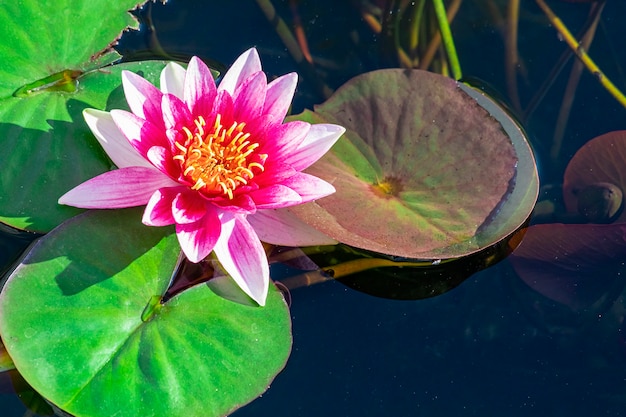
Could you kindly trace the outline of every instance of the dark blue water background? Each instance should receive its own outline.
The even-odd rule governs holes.
[[[390,300],[360,293],[335,281],[293,290],[291,294],[294,343],[288,365],[261,398],[237,412],[236,416],[514,416],[626,416],[626,343],[622,334],[625,309],[622,295],[611,309],[572,312],[525,287],[507,260],[472,276],[454,290],[434,298],[412,301]],[[229,65],[243,50],[256,45],[269,77],[299,70],[254,1],[212,2],[173,0],[166,5],[154,4],[149,12],[160,44],[167,53],[199,56]],[[336,88],[355,74],[390,65],[381,55],[378,40],[364,24],[350,1],[297,1],[314,57],[326,63],[329,86]],[[453,27],[464,74],[479,77],[500,92],[505,92],[503,47],[500,29],[486,18],[487,1],[465,0]],[[542,184],[562,182],[562,171],[569,158],[583,143],[602,133],[625,128],[626,113],[587,72],[583,75],[566,133],[562,161],[541,168]],[[520,26],[520,52],[530,76],[520,83],[523,103],[528,101],[565,47],[533,2],[523,2]],[[625,87],[626,6],[621,2],[609,0],[591,54],[621,87]],[[545,161],[569,66],[526,125],[541,162]],[[126,34],[117,49],[131,58],[154,53],[154,39],[145,26],[141,32]],[[552,2],[558,14],[573,28],[580,27],[587,14],[587,5]],[[0,409],[5,417],[25,416],[26,411],[3,378]],[[300,84],[293,108],[296,113],[323,100],[305,78]],[[9,262],[27,243],[4,233],[0,242],[3,265]],[[287,1],[274,1],[279,13],[290,23],[292,17]],[[598,265],[598,277],[606,272]]]

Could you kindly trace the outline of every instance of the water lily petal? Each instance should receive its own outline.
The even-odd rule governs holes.
[[[141,155],[137,152],[117,126],[110,113],[94,109],[88,108],[83,111],[83,116],[87,124],[109,157],[117,167],[122,168],[130,166],[138,166],[151,167],[150,163]]]
[[[179,96],[184,100],[194,117],[210,115],[216,95],[216,88],[211,71],[203,61],[197,57],[193,57],[190,61],[184,83],[183,95]]]
[[[233,112],[234,119],[238,121],[255,119],[262,114],[266,96],[267,82],[266,75],[262,71],[254,74],[244,81],[236,90],[233,96],[234,107]]]
[[[281,183],[288,178],[294,175],[297,171],[290,165],[285,164],[280,162],[274,163],[270,160],[265,165],[265,171],[257,176],[255,178],[255,183],[259,185],[260,187],[264,186],[268,186]]]
[[[162,118],[165,124],[165,129],[169,130],[171,129],[179,131],[181,130],[183,126],[193,126],[193,118],[186,104],[179,98],[174,95],[168,94],[163,94],[161,104],[162,114]]]
[[[123,208],[146,205],[155,190],[162,187],[178,186],[179,185],[153,167],[127,167],[104,173],[81,184],[64,194],[59,200],[59,204],[63,204],[81,208],[94,209],[102,208],[106,209],[115,208]]]
[[[282,182],[282,184],[290,188],[300,195],[303,203],[318,199],[332,194],[337,190],[329,183],[315,176],[305,173],[299,172]]]
[[[207,210],[205,214],[199,221],[192,223],[176,224],[176,231],[179,242],[184,253],[190,261],[195,263],[199,262],[207,256],[213,249],[222,231],[222,226],[217,211],[207,206]]]
[[[174,180],[178,180],[180,176],[181,172],[180,166],[173,158],[170,150],[160,146],[153,146],[148,152],[147,157],[150,162],[159,170]]]
[[[310,130],[311,125],[309,123],[300,121],[292,121],[281,125],[277,125],[272,128],[269,135],[265,135],[265,140],[263,144],[262,152],[269,154],[273,160],[283,162],[292,153],[297,149],[304,140]]]
[[[260,59],[258,53],[255,48],[251,48],[239,56],[224,76],[218,87],[218,92],[223,90],[229,92],[231,96],[233,95],[239,85],[252,75],[262,70]]]
[[[164,129],[159,129],[154,125],[129,112],[122,110],[112,110],[110,113],[113,120],[119,129],[134,148],[145,158],[147,158],[147,154],[150,148],[154,146],[170,146],[169,140],[164,134]]]
[[[282,76],[274,80],[267,85],[266,98],[263,113],[269,115],[275,120],[279,122],[282,122],[287,113],[294,95],[298,79],[297,73],[293,72]]]
[[[184,98],[184,84],[186,76],[186,70],[180,65],[174,62],[169,62],[162,71],[160,75],[160,88],[163,93],[172,94],[180,98]]]
[[[250,214],[256,212],[256,206],[252,198],[247,194],[238,194],[240,195],[235,195],[233,199],[229,199],[225,197],[215,198],[209,200],[223,210],[233,213],[244,214]]]
[[[302,221],[286,209],[274,209],[270,210],[259,210],[253,215],[248,216],[247,219],[255,230],[260,240],[271,244],[285,246],[302,246],[333,245],[338,243],[337,241],[310,226]]]
[[[265,305],[269,283],[269,265],[262,244],[255,232],[244,216],[236,216],[231,220],[224,223],[224,228],[233,228],[231,233],[223,233],[214,248],[215,254],[224,268],[244,292],[260,305]]]
[[[171,208],[173,216],[177,224],[185,224],[197,222],[207,213],[207,208],[208,202],[198,195],[187,190],[186,192],[180,193],[174,198]]]
[[[253,199],[257,209],[265,209],[287,207],[302,203],[302,198],[297,192],[290,188],[280,184],[276,184],[271,186],[260,189],[249,194]]]
[[[211,115],[207,120],[207,124],[211,125],[212,122],[215,118],[218,113],[221,115],[221,120],[233,120],[233,100],[229,93],[225,91],[218,91],[214,103]]]
[[[341,135],[346,131],[342,126],[331,124],[313,124],[305,138],[299,145],[296,150],[287,155],[284,161],[292,166],[298,171],[306,169],[315,162],[331,148]]]
[[[166,226],[176,223],[172,213],[172,205],[174,198],[179,195],[183,188],[181,187],[170,187],[158,189],[154,192],[147,204],[141,221],[146,225],[151,226]]]
[[[234,116],[235,120],[245,120],[250,121],[255,119],[262,115],[263,110],[266,98],[267,80],[265,73],[261,71],[254,74],[247,79],[238,87],[233,96],[234,110]]]
[[[163,93],[157,88],[149,82],[140,76],[132,72],[124,70],[122,73],[122,83],[126,99],[132,112],[139,117],[152,122],[158,127],[162,127],[161,106],[161,97]]]

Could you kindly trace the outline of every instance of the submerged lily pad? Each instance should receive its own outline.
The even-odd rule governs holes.
[[[120,55],[107,49],[125,29],[138,27],[137,21],[128,11],[141,3],[136,0],[62,0],[51,2],[25,0],[17,2],[3,2],[0,6],[0,57],[3,63],[0,69],[0,148],[10,151],[0,152],[0,221],[17,228],[46,233],[64,220],[78,213],[76,209],[57,205],[57,198],[77,184],[109,169],[111,164],[83,121],[81,113],[85,107],[105,108],[126,106],[121,95],[110,96],[121,84],[120,73],[122,68],[134,71],[143,71],[148,79],[155,82],[163,63],[135,63],[113,68],[99,69],[118,59]]]
[[[626,224],[599,225],[595,224],[542,224],[529,227],[523,241],[509,258],[519,277],[530,287],[544,296],[568,306],[573,310],[579,311],[589,307],[604,295],[616,288],[620,294],[623,287],[624,257],[626,250]]]
[[[192,287],[162,304],[157,302],[168,286],[180,248],[172,228],[152,228],[141,225],[141,209],[111,211],[92,211],[71,219],[41,239],[10,276],[0,296],[0,334],[17,368],[27,382],[53,404],[77,417],[120,416],[222,416],[251,401],[263,392],[288,359],[291,343],[289,311],[280,293],[272,285],[265,307],[252,307],[227,300],[217,295],[205,284]]]
[[[626,223],[626,211],[621,209],[623,196],[626,189],[626,131],[615,131],[604,134],[593,139],[580,148],[568,164],[564,176],[563,195],[567,210],[571,212],[584,211],[584,207],[595,204],[594,208],[599,205],[600,213],[589,220],[599,223],[613,222]],[[602,191],[607,190],[593,200],[589,199],[590,192],[598,188]],[[585,196],[589,202],[580,202],[581,196]],[[605,211],[606,215],[602,218],[601,211]]]
[[[506,113],[481,93],[446,77],[424,71],[391,69],[372,72],[356,77],[343,86],[326,103],[295,117],[307,121],[339,123],[348,131],[325,156],[306,171],[333,184],[338,191],[333,195],[290,210],[307,222],[342,243],[380,253],[411,258],[431,259],[454,258],[474,253],[503,239],[525,222],[533,208],[538,192],[538,177],[532,152],[521,130]]]

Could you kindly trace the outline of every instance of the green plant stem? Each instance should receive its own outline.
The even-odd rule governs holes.
[[[433,37],[427,46],[426,51],[421,58],[419,68],[425,70],[429,68],[438,49],[441,43],[441,33],[439,30]],[[447,11],[447,17],[448,25],[455,18],[456,14],[461,6],[462,0],[454,0],[450,5]]]
[[[542,84],[533,96],[523,113],[522,117],[522,121],[525,122],[529,120],[556,80],[572,56],[572,50],[568,48],[560,55],[558,60],[551,70],[549,75],[544,80]],[[603,7],[603,3],[594,3],[590,10],[589,16],[586,21],[577,37],[578,38],[583,38],[590,29],[598,17]]]
[[[436,14],[445,49],[449,61],[453,76],[457,81],[463,77],[454,42],[448,22],[445,7],[442,0],[433,0],[434,9]]]
[[[590,73],[595,76],[601,84],[620,104],[626,108],[626,97],[605,75],[590,57],[559,18],[554,13],[543,0],[536,0],[536,2],[543,11],[565,41],[583,63]]]
[[[580,60],[576,60],[573,64],[570,73],[570,75],[562,101],[554,132],[550,156],[553,161],[558,161],[561,151],[562,144],[571,109],[573,104],[580,78],[584,69],[584,65]],[[600,19],[601,13],[604,3],[598,3],[600,9],[588,30],[583,36],[580,43],[585,50],[589,49],[593,40]]]

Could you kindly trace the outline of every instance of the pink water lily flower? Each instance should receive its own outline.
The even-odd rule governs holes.
[[[328,237],[301,223],[283,208],[321,198],[334,192],[334,188],[325,181],[301,171],[319,159],[344,132],[344,127],[328,124],[311,124],[300,121],[283,123],[296,87],[297,75],[293,72],[268,83],[256,50],[251,48],[238,58],[217,87],[207,66],[198,57],[191,58],[187,70],[174,63],[168,64],[161,73],[160,90],[135,73],[124,71],[122,75],[123,88],[131,111],[113,110],[109,113],[91,109],[85,110],[83,117],[118,169],[104,173],[75,187],[60,198],[58,203],[84,208],[121,208],[146,205],[142,221],[149,226],[176,225],[176,233],[183,252],[190,261],[199,262],[213,251],[224,268],[245,293],[261,305],[265,303],[269,282],[269,267],[261,242],[298,246],[334,243]]]

